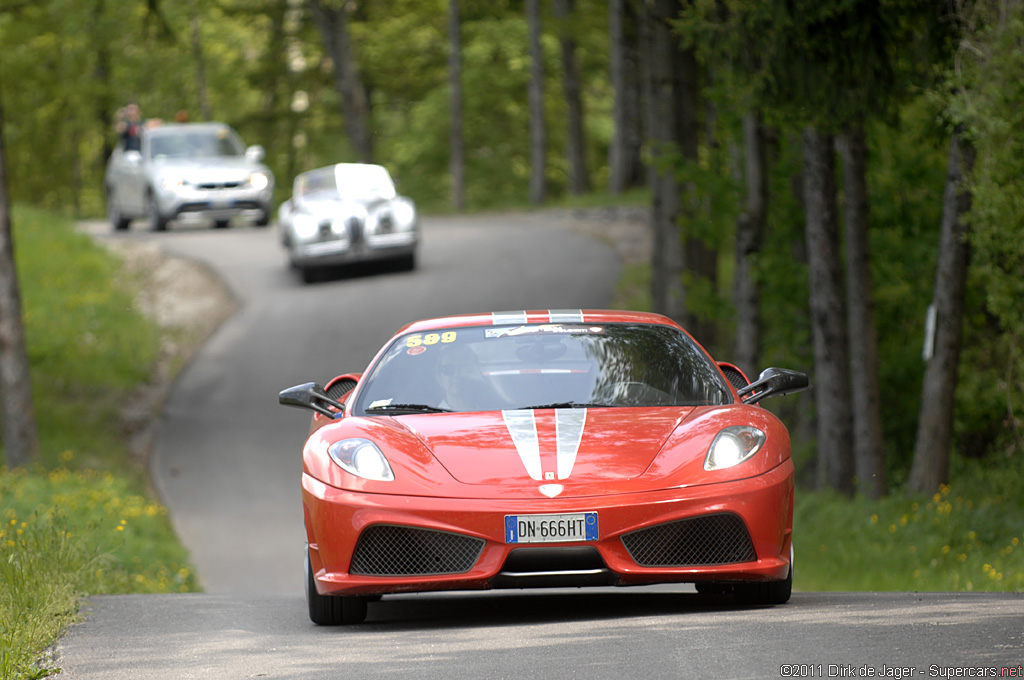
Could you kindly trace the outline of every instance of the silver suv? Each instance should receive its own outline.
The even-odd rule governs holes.
[[[151,230],[163,231],[170,220],[185,221],[212,220],[215,227],[227,227],[231,219],[238,216],[264,227],[269,222],[275,177],[263,163],[264,151],[260,145],[245,147],[240,137],[230,126],[220,123],[193,123],[189,124],[167,124],[142,130],[140,150],[127,150],[121,142],[112,154],[104,177],[109,219],[115,230],[127,230],[132,219],[145,217]]]

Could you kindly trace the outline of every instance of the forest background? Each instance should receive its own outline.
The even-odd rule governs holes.
[[[116,140],[112,127],[117,109],[136,100],[147,117],[223,120],[237,128],[248,143],[264,145],[283,201],[297,172],[336,161],[382,162],[426,212],[541,206],[569,195],[649,202],[656,246],[640,305],[682,320],[712,352],[749,371],[769,365],[807,367],[815,388],[777,407],[791,424],[801,484],[878,497],[895,490],[938,492],[965,460],[1019,469],[1024,443],[1019,405],[1024,394],[1020,272],[1024,258],[1022,117],[1024,113],[1024,17],[1019,0],[791,0],[765,3],[740,0],[276,0],[46,0],[0,0],[0,72],[7,183],[11,202],[82,217],[104,213],[103,166]]]

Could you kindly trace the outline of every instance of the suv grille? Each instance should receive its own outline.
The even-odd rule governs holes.
[[[629,533],[621,537],[622,542],[637,565],[648,567],[677,567],[739,563],[753,561],[757,559],[748,531],[740,518],[731,514],[716,514],[667,523]]]
[[[485,540],[447,532],[389,525],[374,525],[363,531],[356,545],[350,570],[354,574],[377,576],[437,575],[464,573],[470,570],[482,552]]]

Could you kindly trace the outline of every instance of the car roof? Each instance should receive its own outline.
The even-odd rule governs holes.
[[[466,314],[420,320],[406,325],[395,335],[407,333],[422,332],[444,328],[495,325],[517,325],[555,323],[579,323],[594,324],[617,323],[636,323],[662,325],[682,329],[676,322],[669,318],[659,314],[644,312],[613,310],[529,310]]]
[[[167,123],[151,128],[147,128],[146,132],[151,135],[159,135],[179,133],[187,130],[196,131],[200,131],[207,130],[214,131],[227,129],[232,131],[232,128],[226,124],[217,122],[203,122],[199,123]]]

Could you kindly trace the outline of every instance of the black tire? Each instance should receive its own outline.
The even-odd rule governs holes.
[[[263,211],[259,218],[255,222],[255,226],[260,227],[264,227],[269,225],[270,221],[270,211]]]
[[[107,210],[108,218],[112,226],[115,231],[122,231],[127,230],[131,222],[130,218],[125,217],[121,210],[116,196],[112,190],[108,190],[107,195]]]
[[[320,281],[322,273],[320,268],[311,266],[300,266],[299,270],[302,281],[306,284],[311,284]]]
[[[413,253],[395,259],[395,268],[399,271],[413,271],[416,266],[416,258],[415,253]]]
[[[367,613],[367,598],[352,596],[323,596],[317,592],[307,548],[305,562],[305,590],[310,620],[315,624],[325,626],[348,625],[360,623],[365,620]]]
[[[147,197],[147,220],[150,230],[155,231],[165,231],[169,220],[159,213],[159,209],[151,192]]]
[[[734,599],[738,604],[758,606],[765,605],[779,605],[788,602],[792,594],[793,578],[793,553],[791,549],[789,574],[786,579],[778,581],[736,584],[734,588]]]
[[[230,220],[219,219],[221,220],[215,220],[213,226],[217,229],[224,229],[228,228],[230,224]]]

